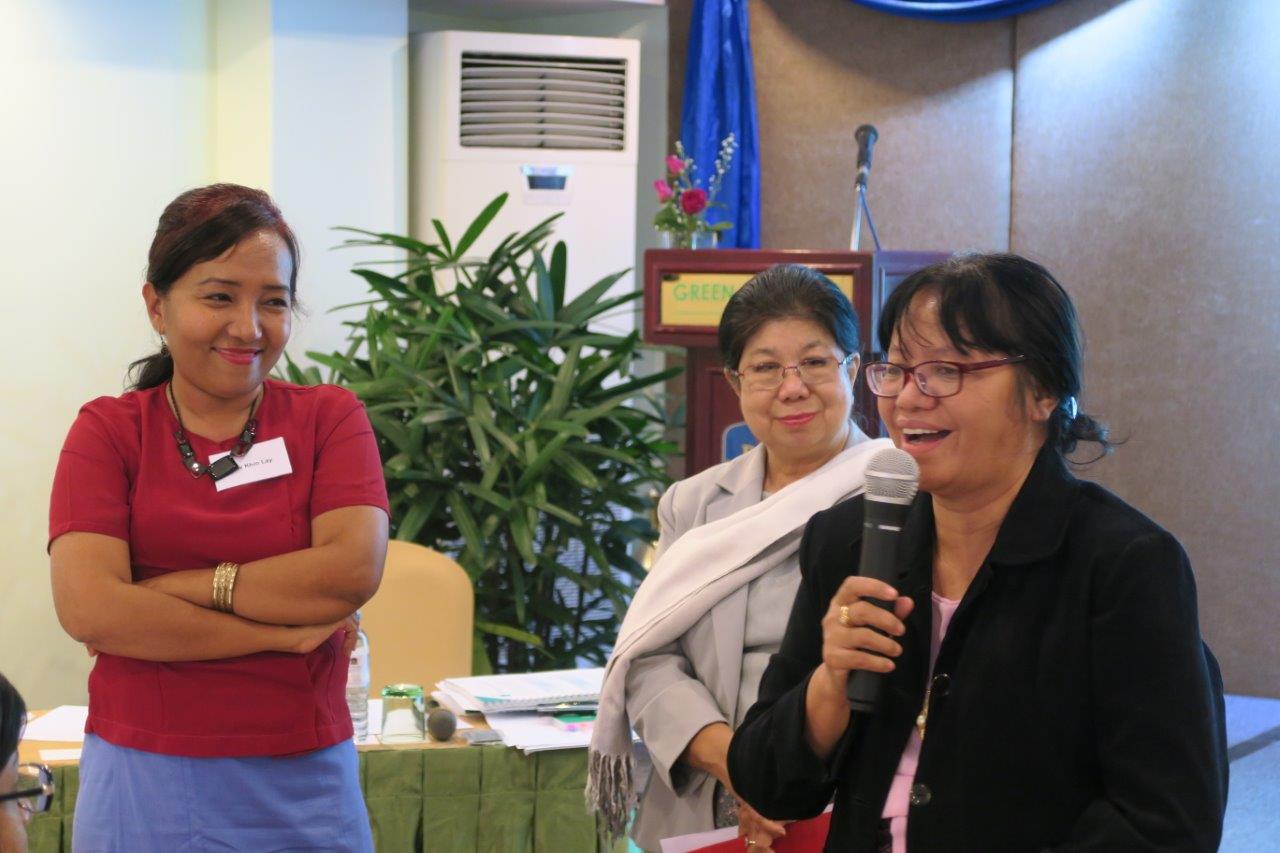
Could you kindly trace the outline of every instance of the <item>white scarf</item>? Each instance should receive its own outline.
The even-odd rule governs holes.
[[[605,674],[590,747],[588,784],[585,791],[589,809],[600,813],[609,839],[621,838],[638,796],[633,787],[631,728],[625,705],[626,674],[632,660],[677,640],[718,602],[796,554],[801,532],[812,515],[864,490],[864,468],[874,454],[893,444],[887,439],[863,441],[841,452],[817,470],[768,497],[729,516],[688,531],[667,549],[640,585],[626,613]]]

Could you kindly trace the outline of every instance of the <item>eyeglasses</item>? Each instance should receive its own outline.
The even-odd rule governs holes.
[[[784,365],[769,360],[747,365],[742,370],[727,369],[727,372],[737,380],[745,390],[754,391],[774,390],[782,385],[788,371],[794,371],[801,382],[810,387],[830,382],[836,379],[841,369],[845,367],[858,356],[855,352],[840,359],[833,357],[811,357],[803,359],[795,365]]]
[[[922,394],[939,399],[957,395],[962,387],[962,381],[965,374],[1026,360],[1025,356],[1019,355],[975,363],[961,363],[945,361],[926,361],[910,367],[885,361],[868,363],[865,368],[865,377],[872,393],[880,397],[896,397],[903,391],[908,376],[914,376],[915,384]]]
[[[49,809],[55,789],[51,771],[47,766],[38,764],[22,764],[18,766],[18,783],[15,791],[0,795],[0,801],[17,800],[19,808],[30,814],[42,813]]]

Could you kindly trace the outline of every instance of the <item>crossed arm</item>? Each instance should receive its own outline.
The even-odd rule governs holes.
[[[98,651],[145,660],[175,662],[233,657],[264,651],[308,653],[342,627],[355,610],[373,595],[380,580],[387,539],[387,516],[376,507],[356,506],[329,511],[312,520],[312,547],[241,565],[235,587],[233,615],[212,610],[212,568],[173,572],[134,584],[128,544],[122,539],[93,533],[71,532],[56,539],[50,548],[54,603],[62,626],[72,637]]]

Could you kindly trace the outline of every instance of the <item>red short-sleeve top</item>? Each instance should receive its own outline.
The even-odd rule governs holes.
[[[193,478],[182,463],[173,434],[177,424],[161,387],[93,400],[81,409],[61,452],[52,492],[49,542],[72,530],[118,537],[128,543],[135,580],[171,571],[212,567],[223,561],[244,563],[310,547],[312,518],[339,507],[366,505],[389,510],[377,445],[362,403],[347,390],[327,385],[305,387],[269,380],[257,411],[257,442],[283,437],[293,473],[220,491],[208,477]],[[337,633],[308,655],[266,652],[225,660],[160,663],[100,653],[90,675],[88,731],[120,746],[168,754],[194,756],[251,756],[292,754],[329,746],[353,735],[345,697],[346,660],[341,656],[341,635]],[[235,440],[216,442],[187,434],[199,460],[234,447]]]

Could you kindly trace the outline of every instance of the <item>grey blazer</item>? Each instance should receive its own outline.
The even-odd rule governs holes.
[[[652,770],[631,835],[645,851],[658,851],[661,838],[713,829],[715,778],[678,761],[692,738],[706,725],[736,720],[747,612],[748,586],[744,585],[715,605],[676,642],[632,661],[626,680],[626,710],[652,761]],[[688,530],[725,517],[761,501],[765,465],[765,449],[759,445],[736,459],[713,467],[672,485],[659,501],[660,536],[655,559]],[[851,429],[846,448],[867,439],[860,430]],[[789,610],[792,601],[778,603]]]

